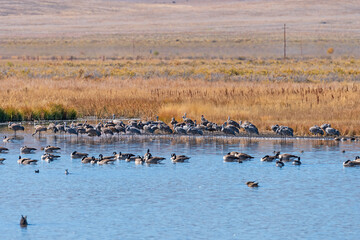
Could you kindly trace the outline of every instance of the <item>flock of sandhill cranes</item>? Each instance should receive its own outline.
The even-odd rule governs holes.
[[[77,136],[82,135],[86,135],[92,137],[104,135],[109,136],[116,134],[130,134],[134,135],[145,134],[168,134],[191,135],[201,135],[214,133],[234,136],[239,135],[242,129],[251,137],[255,135],[259,135],[259,130],[253,123],[249,122],[235,121],[228,117],[227,121],[220,125],[216,123],[209,121],[202,115],[200,123],[187,117],[186,112],[182,118],[182,122],[177,122],[174,117],[169,124],[166,124],[157,117],[155,121],[140,121],[130,120],[126,125],[123,121],[115,119],[104,123],[100,122],[94,126],[86,122],[82,123],[72,123],[68,126],[66,122],[56,124],[51,122],[48,126],[38,125],[34,126],[34,130],[33,137],[37,134],[40,136],[43,132],[51,131],[54,133],[64,133]],[[340,136],[340,132],[336,129],[332,128],[330,124],[324,124],[319,127],[317,125],[310,127],[309,132],[314,135],[319,136]],[[294,137],[294,131],[291,127],[278,125],[271,126],[271,130],[276,134],[282,137]],[[24,131],[24,127],[22,125],[15,123],[9,123],[9,128],[13,130],[16,136],[16,131]],[[11,138],[4,138],[4,141],[11,141]]]

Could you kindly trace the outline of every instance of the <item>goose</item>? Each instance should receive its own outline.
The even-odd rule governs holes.
[[[279,152],[278,152],[274,155],[276,156],[272,156],[266,155],[262,158],[261,157],[261,161],[268,162],[272,162],[274,160],[279,158]]]
[[[258,182],[253,181],[250,181],[246,182],[246,184],[247,186],[252,188],[255,187],[259,187],[258,184]]]
[[[90,162],[95,160],[95,157],[93,156],[91,157],[83,156],[82,160],[80,161],[85,164],[90,163],[92,163]]]
[[[111,164],[115,161],[117,160],[115,159],[99,159],[97,162],[98,165]]]
[[[46,153],[50,153],[55,152],[61,149],[60,147],[52,146],[49,145],[45,147],[44,150]]]
[[[135,159],[135,163],[136,165],[140,165],[144,163],[145,162],[144,158],[139,156],[140,157],[136,157]]]
[[[38,133],[40,137],[41,133],[42,132],[46,132],[47,130],[47,128],[43,126],[40,125],[36,125],[35,128],[35,130],[33,134],[31,135],[34,136]]]
[[[69,173],[68,169],[65,169],[65,175],[68,175]]]
[[[343,165],[345,167],[349,167],[360,166],[360,161],[354,160],[355,161],[348,160],[344,162]]]
[[[8,128],[14,131],[15,136],[16,136],[16,132],[22,130],[20,131],[24,131],[24,127],[23,126],[19,124],[13,123],[10,122],[8,126]]]
[[[80,153],[76,151],[75,151],[71,153],[71,158],[81,158],[86,157],[89,155],[86,153]]]
[[[249,160],[253,158],[255,158],[245,153],[241,153],[234,151],[227,154],[233,155],[237,157],[241,160]]]
[[[8,143],[6,142],[11,142],[15,139],[12,137],[11,137],[4,136],[3,138],[3,142]]]
[[[26,147],[28,146],[24,146],[20,148],[20,152],[22,153],[26,153],[24,154],[28,153],[32,153],[37,150],[36,148]]]
[[[184,155],[177,155],[174,153],[172,154],[171,155],[171,159],[173,163],[182,162],[186,162],[191,158]]]
[[[135,161],[137,158],[142,158],[138,155],[136,156],[129,156],[124,160],[127,162]]]
[[[9,149],[4,147],[0,147],[0,153],[9,151]]]
[[[0,158],[0,164],[3,164],[3,161],[7,160],[4,158]]]
[[[300,156],[299,158],[294,160],[292,163],[292,165],[301,165],[302,164],[300,160]]]
[[[144,162],[148,164],[158,164],[166,158],[160,157],[153,157],[148,155],[144,158]]]
[[[225,162],[237,162],[241,163],[242,162],[239,157],[235,156],[236,155],[231,155],[229,152],[227,155],[223,156],[224,163]]]
[[[276,162],[276,166],[281,168],[285,165],[284,164],[281,160],[277,160]]]
[[[129,153],[125,153],[119,152],[118,154],[115,152],[113,152],[114,155],[117,160],[124,160],[129,157],[136,156],[133,154]]]
[[[41,160],[45,160],[47,158],[56,159],[62,157],[58,155],[54,155],[49,153],[46,153],[41,156]]]
[[[39,173],[39,169],[33,171],[36,173]]]
[[[115,158],[117,157],[114,155],[108,156],[104,156],[101,154],[99,154],[99,159],[102,160],[110,159],[117,160]]]
[[[300,157],[295,155],[285,153],[283,154],[278,155],[280,160],[281,161],[286,162],[296,159],[298,159],[299,161]]]
[[[27,216],[25,216],[21,215],[20,226],[21,227],[27,227],[28,224],[27,220]]]
[[[35,163],[39,160],[35,160],[28,158],[21,158],[21,156],[19,156],[18,163],[21,164],[26,165],[33,164],[37,164]]]

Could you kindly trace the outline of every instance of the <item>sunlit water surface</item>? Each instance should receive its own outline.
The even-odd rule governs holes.
[[[286,140],[177,137],[125,137],[109,139],[57,135],[49,134],[32,137],[30,129],[25,132],[19,132],[15,142],[0,144],[10,149],[9,153],[0,155],[6,159],[0,170],[1,191],[0,198],[0,239],[358,239],[360,235],[360,168],[344,168],[341,162],[359,155],[359,142],[340,142],[317,140]],[[82,164],[80,159],[70,159],[70,153],[75,150],[93,155],[111,155],[114,151],[130,152],[143,155],[149,147],[154,155],[168,158],[163,164],[147,166],[118,161],[114,164],[101,166]],[[281,169],[276,167],[274,163],[260,162],[260,158],[275,151],[300,155],[303,165],[295,166],[288,163]],[[25,145],[38,148],[35,154],[25,155],[39,160],[37,166],[18,165],[19,148]],[[61,159],[48,163],[40,160],[42,153],[40,146],[55,145],[61,147]],[[221,157],[230,151],[240,151],[254,156],[254,160],[241,163],[224,163]],[[190,156],[190,163],[172,164],[169,156],[173,152]],[[28,228],[19,228],[20,215],[28,215]],[[244,183],[255,179],[261,186],[257,189],[248,188]],[[0,128],[0,136],[13,134],[5,128]],[[64,169],[69,169],[70,175],[64,175]],[[33,172],[39,168],[39,175]]]

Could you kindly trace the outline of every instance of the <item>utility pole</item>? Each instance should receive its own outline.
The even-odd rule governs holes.
[[[132,46],[133,58],[135,58],[135,41],[133,36],[132,42]]]
[[[286,58],[286,24],[284,24],[284,61]]]

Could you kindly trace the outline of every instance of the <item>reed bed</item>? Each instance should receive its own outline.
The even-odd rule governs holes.
[[[166,123],[173,117],[179,120],[185,111],[191,119],[199,119],[203,113],[208,120],[221,124],[229,117],[236,120],[250,121],[259,127],[259,131],[270,131],[271,124],[279,124],[291,126],[298,135],[306,135],[310,126],[327,122],[347,135],[356,135],[360,133],[360,98],[360,83],[355,80],[359,77],[355,66],[358,60],[339,60],[336,68],[331,69],[331,65],[320,64],[316,67],[312,67],[310,62],[293,62],[294,66],[290,68],[290,63],[281,64],[274,60],[246,62],[249,67],[243,69],[268,69],[273,73],[280,71],[283,76],[283,80],[270,81],[268,77],[256,79],[257,73],[244,75],[244,79],[240,80],[223,77],[216,80],[204,77],[199,78],[191,74],[186,77],[180,77],[174,78],[160,74],[159,76],[143,77],[144,67],[157,71],[162,68],[170,68],[174,65],[173,61],[164,64],[157,60],[146,62],[131,62],[119,69],[127,68],[134,72],[133,76],[119,76],[87,77],[83,75],[90,67],[100,67],[94,62],[71,62],[74,72],[84,72],[73,77],[45,77],[41,75],[35,76],[5,76],[0,81],[0,107],[6,116],[19,114],[18,120],[25,119],[69,119],[79,116],[111,117],[113,113],[118,117],[138,117],[146,119],[154,119],[157,114]],[[2,71],[6,68],[19,69],[34,65],[52,69],[45,64],[57,66],[65,71],[70,62],[29,62],[2,63]],[[312,69],[317,69],[319,74],[314,73],[312,80],[296,81],[290,79]],[[215,68],[211,71],[212,66],[218,66],[210,59],[207,65],[204,59],[207,71],[214,75],[219,67]],[[186,60],[178,60],[178,66],[193,65],[194,70],[198,68],[198,59],[186,64],[181,62]],[[233,62],[233,68],[238,60],[217,60],[223,67],[230,68],[222,62]],[[337,81],[319,81],[323,76],[334,77]],[[103,67],[115,63],[106,61],[99,64]],[[295,73],[300,66],[306,66],[301,73]],[[338,68],[345,69],[340,75],[336,72]],[[10,118],[0,118],[4,122]],[[334,61],[326,59],[322,61]]]

